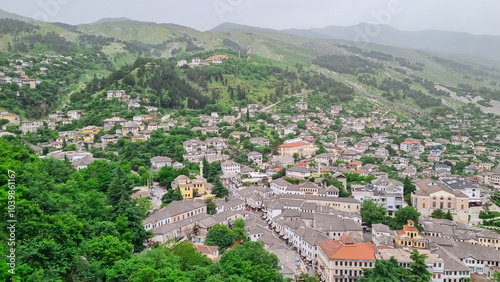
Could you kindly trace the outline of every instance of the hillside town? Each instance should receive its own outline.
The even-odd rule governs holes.
[[[194,137],[177,146],[175,155],[154,155],[139,169],[148,171],[149,178],[132,197],[148,199],[154,204],[142,226],[154,235],[143,244],[149,247],[176,239],[191,241],[204,253],[217,260],[219,255],[216,248],[204,245],[209,230],[216,225],[231,226],[238,219],[244,219],[247,240],[263,242],[266,250],[277,255],[285,277],[296,278],[304,271],[318,276],[321,281],[355,281],[362,275],[363,269],[374,267],[376,260],[394,257],[401,266],[409,267],[412,248],[428,256],[425,260],[434,282],[451,282],[491,277],[500,270],[500,179],[499,152],[490,145],[500,143],[500,135],[491,135],[497,131],[500,119],[478,121],[470,114],[437,116],[435,123],[423,124],[415,120],[401,118],[378,108],[360,113],[339,105],[332,105],[329,111],[309,108],[306,97],[294,105],[294,115],[280,113],[279,108],[262,110],[259,105],[250,104],[244,108],[234,107],[231,114],[215,112],[188,119],[173,112],[165,113],[122,90],[107,90],[101,99],[122,104],[129,112],[138,109],[145,113],[131,116],[119,113],[98,123],[73,130],[59,130],[82,119],[86,114],[83,110],[56,111],[43,120],[23,120],[16,114],[0,110],[0,119],[4,121],[0,135],[36,136],[56,131],[58,138],[30,145],[41,158],[53,158],[70,161],[77,170],[86,168],[94,162],[105,159],[105,152],[116,154],[119,143],[138,143],[151,142],[180,128],[188,129]],[[387,220],[383,223],[374,223],[365,217],[363,211],[367,202],[374,203],[377,209],[382,209]],[[164,199],[169,190],[179,190],[181,198],[165,204]],[[159,175],[172,172],[185,171],[166,183]],[[443,130],[453,133],[448,138],[438,137]],[[398,212],[411,210],[417,217]],[[396,220],[406,220],[395,230]],[[463,134],[474,129],[475,135]],[[214,57],[213,63],[224,58]]]

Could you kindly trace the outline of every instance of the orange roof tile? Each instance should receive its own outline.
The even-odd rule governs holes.
[[[309,145],[311,144],[307,142],[294,142],[296,143],[285,144],[278,146],[281,148],[290,148]]]
[[[414,226],[404,225],[403,228],[404,231],[417,231],[418,233],[418,229]]]
[[[421,143],[417,140],[410,140],[402,142],[402,144],[416,144]]]
[[[345,245],[346,244],[354,244],[355,242],[353,238],[351,236],[347,235],[344,235],[340,237],[340,241]]]
[[[339,241],[333,240],[328,241],[318,242],[318,244],[325,254],[331,259],[338,259],[361,260],[375,260],[375,255],[374,246],[371,242],[364,243],[360,243],[353,245],[345,246]]]

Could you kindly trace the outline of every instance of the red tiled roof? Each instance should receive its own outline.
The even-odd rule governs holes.
[[[349,164],[351,165],[362,165],[362,162],[358,161],[354,161]]]
[[[401,235],[405,235],[405,231],[404,230],[400,230],[396,232],[398,233],[396,234]]]
[[[333,240],[328,241],[318,242],[318,244],[325,254],[331,259],[338,259],[361,260],[375,260],[374,246],[371,242],[364,243],[360,243],[353,245],[345,246],[339,241]]]
[[[421,143],[417,140],[410,140],[402,142],[402,144],[416,144]]]
[[[414,231],[418,232],[418,229],[414,226],[404,225],[403,228],[404,231]]]
[[[340,237],[340,241],[345,245],[346,244],[354,244],[355,242],[353,238],[351,236],[347,235],[344,235]]]
[[[281,148],[290,148],[309,145],[311,144],[307,142],[294,142],[296,143],[285,144],[278,146]]]
[[[309,164],[305,162],[300,162],[295,165],[302,166],[306,166]]]

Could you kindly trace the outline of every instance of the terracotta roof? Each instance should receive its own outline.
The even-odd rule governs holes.
[[[404,225],[403,228],[403,230],[408,231],[414,231],[418,232],[418,229],[414,226]]]
[[[218,247],[214,246],[209,246],[202,244],[193,244],[198,250],[199,251],[204,254],[209,255],[215,254],[215,253],[218,249]]]
[[[300,162],[295,165],[302,166],[306,166],[309,164],[305,162]]]
[[[416,144],[421,143],[417,140],[410,140],[402,142],[402,144]]]
[[[405,235],[406,234],[404,230],[400,230],[396,232],[398,233],[396,234],[401,235]]]
[[[340,240],[344,245],[349,244],[354,244],[355,242],[353,238],[351,236],[347,235],[344,235],[340,237]]]
[[[309,145],[311,144],[307,142],[294,142],[296,143],[285,144],[278,146],[281,148],[290,148]]]
[[[359,161],[354,161],[349,164],[351,165],[360,165],[363,163]]]
[[[374,246],[371,242],[354,244],[354,245],[345,246],[339,241],[334,240],[319,242],[318,244],[324,253],[331,259],[338,259],[361,260],[375,260]]]

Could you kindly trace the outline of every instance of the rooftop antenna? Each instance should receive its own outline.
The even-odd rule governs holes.
[[[247,61],[248,63],[251,59],[251,55],[252,51],[250,47],[250,45],[251,44],[247,43]]]

